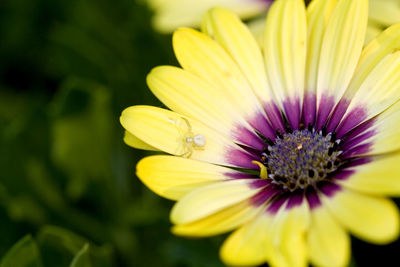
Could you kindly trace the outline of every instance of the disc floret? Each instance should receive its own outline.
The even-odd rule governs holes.
[[[338,149],[340,140],[335,140],[335,135],[331,133],[326,134],[321,131],[302,129],[304,130],[296,130],[290,133],[279,134],[273,143],[270,143],[264,153],[264,165],[267,167],[269,175],[268,176],[274,184],[281,185],[283,189],[294,191],[298,189],[303,189],[309,186],[314,186],[319,182],[329,179],[329,175],[337,170],[340,165],[340,159],[339,157],[342,152]]]

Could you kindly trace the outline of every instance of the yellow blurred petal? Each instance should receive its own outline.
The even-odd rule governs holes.
[[[369,43],[381,33],[382,33],[383,29],[383,28],[381,25],[377,24],[370,20],[369,19],[366,33],[365,42],[364,40],[365,45],[369,44]]]
[[[351,176],[344,180],[339,181],[342,185],[357,191],[376,195],[393,196],[400,197],[400,153],[390,154],[374,158],[372,162],[352,168],[354,172]]]
[[[124,137],[123,139],[126,144],[134,148],[146,150],[155,151],[159,151],[159,150],[149,145],[127,131],[125,131]]]
[[[219,234],[233,230],[250,220],[261,210],[261,206],[257,207],[253,205],[248,201],[243,201],[243,202],[233,205],[209,216],[191,223],[175,225],[172,229],[173,233],[178,235],[202,237],[206,236],[210,236]]]
[[[232,57],[242,72],[260,100],[267,102],[271,99],[271,91],[269,87],[265,71],[263,59],[260,48],[257,43],[254,37],[245,24],[242,23],[238,16],[227,10],[222,8],[213,8],[206,16],[203,23],[207,29],[211,29],[212,35],[218,42]]]
[[[317,87],[318,73],[318,68],[320,59],[320,55],[324,34],[329,21],[331,15],[336,5],[337,0],[313,0],[309,5],[307,9],[307,27],[308,25],[307,34],[307,55],[306,68],[305,89],[315,93]]]
[[[260,214],[254,219],[243,226],[228,237],[223,244],[220,251],[220,256],[224,263],[230,266],[247,266],[260,265],[267,260],[266,254],[269,227],[274,217],[264,211],[264,212]]]
[[[276,0],[269,11],[266,22],[266,26],[264,36],[264,52],[266,68],[270,84],[278,100],[283,101],[288,99],[288,97],[296,97],[302,99],[304,86],[306,47],[306,14],[304,1],[300,0],[287,1],[285,0]]]
[[[153,19],[153,22],[156,29],[162,32],[167,33],[171,32],[179,27],[186,26],[195,27],[199,26],[203,14],[209,9],[216,6],[224,7],[234,12],[244,19],[250,18],[259,15],[267,10],[269,3],[262,1],[231,0],[203,0],[199,1],[187,0],[171,0],[167,1],[151,0],[153,9],[155,9],[156,13]]]
[[[247,23],[248,28],[255,38],[260,48],[263,49],[264,45],[263,44],[263,36],[265,29],[266,14],[259,16],[255,19],[252,20]]]
[[[375,22],[386,26],[400,22],[400,1],[396,0],[370,0],[369,18]]]
[[[380,198],[357,193],[351,190],[343,190],[331,198],[324,198],[324,205],[327,205],[329,209],[335,218],[353,234],[357,237],[372,243],[385,244],[394,240],[398,237],[399,231],[399,213],[397,208],[393,201],[384,198]]]
[[[258,192],[263,188],[252,188],[251,183],[257,180],[253,179],[234,179],[236,180],[222,181],[201,187],[183,196],[174,206],[171,212],[171,221],[175,224],[182,224],[192,222],[222,210],[232,205],[236,204],[249,198]]]
[[[176,56],[183,68],[197,75],[204,80],[208,82],[221,92],[231,105],[245,118],[253,117],[255,114],[264,112],[252,90],[250,85],[236,64],[227,52],[215,41],[205,34],[189,29],[178,29],[173,36],[173,45]]]
[[[308,234],[308,250],[311,263],[317,266],[347,266],[350,258],[350,238],[343,228],[328,212],[324,207],[319,207],[311,211],[311,222]]]
[[[199,161],[172,156],[160,155],[143,158],[137,165],[136,170],[137,175],[144,184],[156,193],[166,198],[177,200],[187,193],[199,187],[218,181],[231,178],[226,175],[229,174],[234,174],[236,171],[226,168]]]
[[[158,149],[174,155],[183,156],[218,164],[228,165],[232,165],[228,159],[227,152],[234,147],[240,149],[234,145],[231,141],[197,121],[185,117],[177,113],[167,110],[150,106],[132,106],[124,110],[120,118],[120,122],[125,129],[146,143]],[[190,143],[186,142],[188,137],[192,138],[196,135],[200,135],[204,138],[205,142],[204,146],[200,147],[195,147]]]
[[[337,101],[342,96],[348,85],[353,74],[360,56],[364,41],[367,24],[368,8],[368,0],[339,0],[332,14],[326,29],[321,50],[318,74],[318,82],[317,89],[318,101],[324,93],[333,96]]]

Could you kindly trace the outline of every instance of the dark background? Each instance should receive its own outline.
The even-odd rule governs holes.
[[[0,266],[88,266],[221,266],[217,252],[225,236],[194,240],[174,236],[170,233],[169,210],[173,203],[157,196],[146,188],[134,175],[137,160],[150,153],[131,149],[122,142],[123,130],[119,123],[119,115],[124,108],[136,104],[162,105],[152,96],[145,83],[145,77],[152,67],[168,64],[177,65],[171,46],[171,36],[158,34],[152,30],[150,22],[151,12],[143,3],[132,0],[107,1],[103,0],[0,0],[0,259],[16,244]],[[386,246],[374,246],[353,239],[353,266],[367,266],[378,262],[382,266],[398,266],[399,242]]]

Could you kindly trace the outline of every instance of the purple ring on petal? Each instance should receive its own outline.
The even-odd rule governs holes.
[[[306,200],[311,210],[321,205],[321,195],[330,198],[342,189],[337,181],[350,178],[354,171],[354,167],[371,161],[367,156],[373,144],[370,140],[376,133],[372,128],[374,120],[365,121],[367,115],[365,107],[359,106],[347,111],[350,102],[344,99],[335,104],[333,96],[324,96],[320,99],[317,110],[317,103],[315,95],[310,93],[305,94],[302,108],[298,99],[292,98],[282,102],[284,110],[280,110],[276,104],[271,102],[264,105],[265,115],[258,114],[248,121],[255,130],[254,134],[244,127],[237,126],[233,135],[241,150],[230,149],[227,153],[227,161],[238,167],[254,171],[259,170],[259,166],[251,162],[256,161],[264,165],[267,171],[267,177],[260,178],[250,186],[263,189],[250,199],[253,205],[258,206],[267,203],[266,212],[275,214],[283,205],[287,210],[300,205]]]

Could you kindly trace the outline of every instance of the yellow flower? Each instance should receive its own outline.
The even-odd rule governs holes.
[[[369,18],[367,32],[366,41],[370,41],[386,28],[393,24],[400,23],[400,0],[370,0]]]
[[[123,110],[120,120],[126,131],[125,142],[132,147],[166,152],[172,155],[157,155],[142,159],[137,166],[137,175],[148,187],[161,196],[177,201],[171,212],[172,230],[177,235],[205,237],[235,230],[222,245],[220,255],[225,264],[244,266],[261,264],[267,262],[272,266],[306,266],[310,262],[316,266],[343,266],[348,263],[351,250],[349,234],[376,244],[384,244],[395,240],[399,233],[399,213],[394,203],[388,197],[400,195],[400,24],[391,26],[363,49],[368,17],[368,0],[314,0],[306,9],[303,0],[277,0],[271,7],[266,23],[262,53],[251,33],[236,15],[224,9],[216,8],[207,13],[202,24],[202,32],[190,29],[178,29],[173,36],[173,47],[181,67],[161,66],[152,70],[147,79],[150,89],[170,110],[148,106],[134,106]]]

